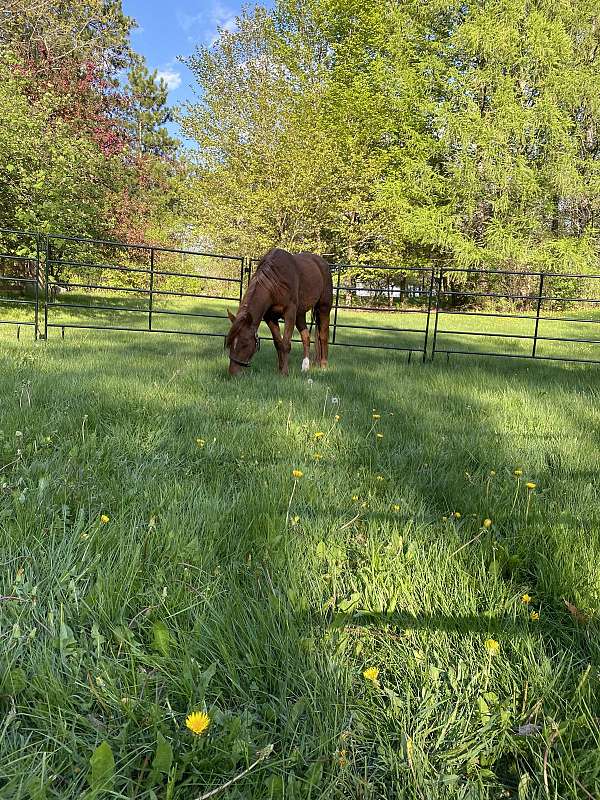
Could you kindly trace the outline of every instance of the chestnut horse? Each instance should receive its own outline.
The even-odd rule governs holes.
[[[260,345],[258,330],[261,321],[265,321],[271,332],[278,356],[279,373],[288,375],[288,363],[294,326],[298,329],[302,340],[304,355],[302,363],[302,371],[309,369],[310,335],[306,322],[306,313],[311,309],[316,323],[316,359],[322,368],[327,365],[329,320],[333,299],[333,289],[330,268],[326,261],[317,255],[307,253],[293,254],[275,247],[263,257],[251,279],[235,316],[228,311],[228,315],[232,325],[225,342],[230,357],[229,374],[234,375],[247,366]],[[284,331],[282,336],[279,325],[280,318],[284,320]]]

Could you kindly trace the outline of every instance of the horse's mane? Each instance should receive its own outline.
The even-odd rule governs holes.
[[[257,287],[258,283],[258,277],[261,272],[273,266],[275,250],[269,252],[261,258],[251,279],[238,313],[226,338],[227,345],[230,346],[235,338],[243,327],[248,323],[248,317],[251,317],[248,306]]]

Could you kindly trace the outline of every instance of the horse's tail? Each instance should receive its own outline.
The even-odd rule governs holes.
[[[315,351],[316,363],[320,364],[322,355],[321,348],[320,330],[321,326],[320,314],[318,305],[314,307],[312,316],[315,323]]]

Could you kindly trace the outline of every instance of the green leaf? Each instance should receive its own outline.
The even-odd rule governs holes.
[[[155,756],[152,764],[152,768],[157,771],[164,774],[168,774],[171,768],[173,757],[173,751],[171,745],[159,731],[157,735],[157,747]]]
[[[316,786],[320,784],[322,779],[323,771],[323,765],[321,761],[315,761],[308,769],[306,775],[306,779],[310,786]]]
[[[104,740],[95,750],[90,759],[91,772],[88,779],[92,790],[99,790],[110,791],[113,789],[115,772],[115,763],[113,754],[110,745]]]
[[[155,622],[152,627],[153,638],[152,645],[152,649],[164,656],[168,656],[170,648],[171,638],[170,632],[165,624],[161,622]]]
[[[217,663],[213,662],[205,671],[200,674],[199,678],[199,682],[203,688],[203,690],[207,688],[210,682],[216,673]]]
[[[68,656],[73,655],[76,648],[77,643],[72,630],[65,622],[61,622],[59,636],[59,645],[62,656]]]
[[[27,686],[27,678],[26,674],[22,668],[17,667],[12,669],[7,670],[0,681],[0,695],[9,696],[15,696],[21,692]]]

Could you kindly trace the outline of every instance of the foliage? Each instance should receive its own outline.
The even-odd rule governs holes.
[[[179,195],[185,164],[174,161],[178,143],[166,132],[165,125],[171,118],[166,88],[131,49],[129,34],[135,22],[123,14],[120,0],[89,0],[83,4],[9,1],[3,12],[3,27],[0,36],[0,108],[4,122],[0,136],[0,225],[12,228],[139,241],[150,236],[163,239],[179,224]],[[123,87],[119,75],[128,68],[129,80]]]
[[[466,5],[447,2],[388,4],[372,0],[279,0],[272,14],[259,8],[240,17],[238,31],[224,32],[213,48],[199,48],[188,62],[197,79],[201,98],[185,110],[183,129],[199,143],[197,178],[190,207],[200,229],[216,243],[260,252],[275,244],[318,249],[336,260],[413,266],[437,263],[466,268],[596,271],[599,244],[600,164],[600,20],[593,0],[558,4],[504,1]]]
[[[0,226],[35,231],[84,231],[91,235],[99,235],[106,232],[104,183],[116,179],[116,165],[112,158],[106,157],[96,143],[82,132],[76,132],[57,112],[62,99],[50,89],[44,95],[41,103],[31,104],[26,91],[26,80],[11,69],[11,64],[0,64],[0,113],[4,122],[0,129]]]

